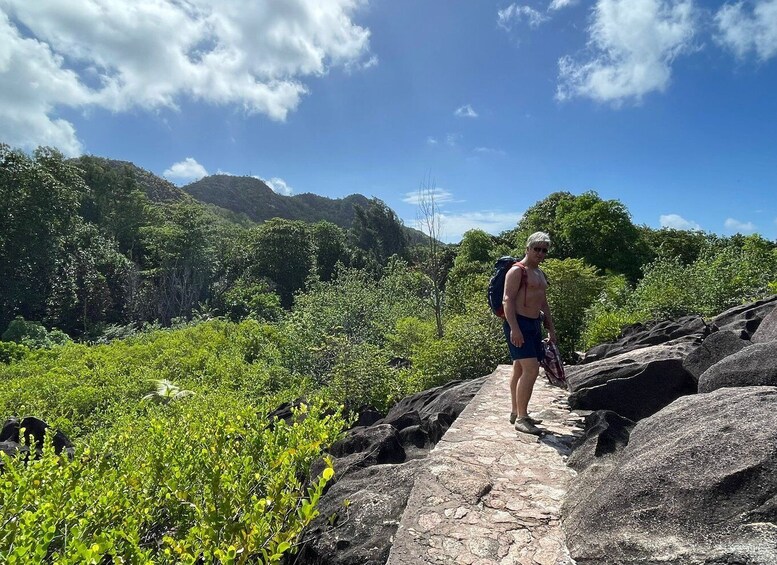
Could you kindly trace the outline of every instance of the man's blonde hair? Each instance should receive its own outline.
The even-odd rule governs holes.
[[[550,237],[548,233],[538,231],[530,235],[527,239],[526,248],[532,247],[535,243],[546,243],[549,247],[551,243]]]

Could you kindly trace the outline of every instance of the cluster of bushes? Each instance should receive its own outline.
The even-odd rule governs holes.
[[[280,357],[277,332],[250,319],[240,324],[219,320],[212,320],[178,329],[157,329],[99,346],[72,342],[28,351],[22,358],[0,366],[0,414],[40,416],[76,441],[76,456],[71,462],[54,454],[49,445],[39,460],[2,456],[3,479],[0,483],[0,562],[100,563],[111,557],[127,562],[189,563],[218,561],[222,563],[272,562],[293,548],[300,530],[316,515],[315,503],[332,470],[311,485],[304,483],[311,462],[342,433],[345,423],[336,405],[312,398],[292,424],[268,421],[267,414],[281,402],[301,393],[289,371],[277,364]],[[154,392],[159,380],[168,386]]]
[[[340,405],[352,410],[365,403],[384,409],[404,395],[455,379],[470,378],[490,372],[504,357],[499,324],[481,304],[481,316],[460,313],[446,317],[444,338],[437,335],[426,280],[401,260],[391,260],[380,279],[358,269],[342,268],[331,281],[311,280],[306,290],[297,294],[294,308],[277,321],[206,319],[172,328],[151,327],[127,332],[125,337],[101,343],[32,343],[24,331],[12,336],[22,343],[4,342],[22,352],[0,365],[0,414],[41,417],[76,441],[76,458],[68,462],[47,449],[40,460],[27,462],[3,456],[4,479],[0,485],[0,520],[14,525],[0,533],[0,561],[22,562],[25,555],[44,562],[83,563],[121,557],[126,562],[272,562],[295,547],[297,535],[316,513],[315,503],[331,471],[312,485],[302,484],[312,460],[339,436],[348,418],[339,415]],[[305,418],[292,425],[267,425],[269,409],[301,396],[310,399]]]
[[[643,278],[632,288],[622,276],[606,277],[603,292],[586,311],[580,334],[580,347],[585,350],[599,343],[617,339],[623,327],[633,323],[671,318],[692,314],[711,317],[733,306],[777,293],[777,250],[772,243],[755,236],[736,237],[724,242],[713,239],[700,249],[697,257],[686,263],[678,256],[662,256],[645,266]]]
[[[302,528],[316,516],[315,504],[332,472],[330,467],[308,489],[300,480],[323,445],[333,442],[343,425],[337,416],[323,416],[319,406],[306,407],[306,415],[291,426],[280,420],[269,428],[265,408],[245,403],[244,399],[225,394],[210,394],[167,405],[142,405],[118,418],[113,425],[84,439],[72,461],[58,457],[48,442],[40,459],[26,462],[21,458],[2,457],[3,475],[0,484],[0,559],[4,563],[183,563],[214,562],[227,563],[276,562],[293,547]]]

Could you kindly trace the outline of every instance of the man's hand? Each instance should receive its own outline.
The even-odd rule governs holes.
[[[510,337],[511,343],[517,347],[522,347],[524,343],[524,338],[520,330],[512,330],[511,328]]]
[[[557,340],[555,331],[554,329],[548,331],[548,338],[551,343],[557,343]]]

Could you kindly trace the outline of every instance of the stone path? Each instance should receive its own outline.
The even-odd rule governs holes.
[[[567,392],[549,385],[541,373],[537,381],[530,405],[530,414],[545,421],[539,426],[547,432],[539,437],[516,432],[508,421],[510,409],[509,390],[510,366],[499,366],[426,459],[423,472],[415,482],[393,544],[387,565],[456,564],[479,565],[558,565],[575,563],[568,554],[559,522],[560,506],[574,472],[565,465],[571,442],[581,433],[582,417],[570,411],[566,402]]]

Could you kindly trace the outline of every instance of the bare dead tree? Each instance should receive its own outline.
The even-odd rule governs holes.
[[[419,186],[418,197],[417,222],[421,230],[426,236],[426,244],[428,256],[422,264],[422,269],[432,282],[432,305],[434,312],[438,338],[443,337],[442,309],[444,297],[443,293],[444,273],[442,257],[442,245],[440,239],[442,235],[442,227],[441,216],[437,200],[438,192],[435,180],[427,174]]]

